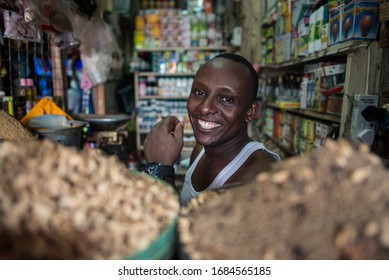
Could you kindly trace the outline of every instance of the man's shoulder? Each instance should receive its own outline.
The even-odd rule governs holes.
[[[276,162],[277,160],[274,155],[267,151],[268,150],[263,150],[258,150],[254,152],[253,153],[249,159],[248,163],[251,164],[255,165],[260,164],[267,164]]]

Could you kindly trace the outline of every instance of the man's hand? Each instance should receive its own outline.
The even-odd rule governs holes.
[[[174,117],[168,116],[154,126],[146,137],[144,144],[144,151],[146,160],[148,163],[155,162],[160,163],[166,165],[173,165],[179,159],[180,155],[183,145],[183,136],[184,124]]]

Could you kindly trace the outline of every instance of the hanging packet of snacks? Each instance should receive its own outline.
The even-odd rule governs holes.
[[[49,0],[24,0],[24,17],[26,22],[33,22],[39,25],[42,29],[44,31],[54,34],[54,41],[55,45],[61,48],[74,47],[78,47],[81,41],[73,36],[73,28],[72,17],[74,12],[78,6],[73,1],[67,0],[59,0],[55,1]]]
[[[121,50],[112,31],[106,23],[102,19],[95,17],[88,19],[82,16],[75,15],[73,18],[75,28],[74,33],[77,38],[83,38],[80,46],[81,58],[85,70],[93,84],[95,85],[103,83],[110,79],[118,78],[121,73],[123,62],[123,57],[121,53]]]
[[[24,19],[24,15],[10,11],[6,10],[3,12],[4,18],[4,25],[5,29],[4,33],[4,37],[17,40],[24,40],[29,41],[40,42],[42,38],[41,30],[36,23],[27,23]]]
[[[5,1],[8,3],[5,8],[3,12],[4,24],[4,37],[17,40],[25,40],[29,41],[40,42],[42,37],[41,30],[38,24],[31,22],[26,21],[24,15],[24,11],[25,1],[34,1],[32,0],[18,0],[20,1],[15,1],[11,6],[10,1]]]

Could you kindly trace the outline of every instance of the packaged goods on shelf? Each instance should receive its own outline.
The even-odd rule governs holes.
[[[314,48],[313,46],[314,51],[318,51],[322,50],[322,41],[321,43],[322,35],[322,27],[324,23],[324,21],[326,17],[326,11],[325,6],[321,6],[315,13],[316,13],[315,20],[315,24],[314,43]]]
[[[177,100],[171,99],[167,100],[149,99],[140,100],[139,112],[138,117],[139,129],[143,131],[148,131],[159,121],[164,117],[171,115],[176,116],[182,120],[187,115],[186,104],[186,100]]]
[[[275,21],[278,15],[277,6],[279,5],[277,5],[279,1],[277,0],[267,0],[266,3],[266,9],[264,9],[265,13],[265,18],[267,23],[270,23]]]
[[[316,74],[320,80],[320,93],[325,95],[332,94],[337,94],[342,92],[344,87],[345,76],[346,68],[346,64],[342,63],[343,64],[333,63],[326,63],[326,65],[318,68],[317,67]]]
[[[168,78],[164,77],[160,77],[158,80],[157,95],[163,97],[173,97],[171,98],[180,97],[188,97],[189,95],[191,86],[193,79],[192,77],[170,77]]]
[[[320,49],[324,50],[328,47],[329,37],[329,31],[328,16],[327,18],[327,22],[323,24],[321,34],[322,34],[321,39],[322,48]]]
[[[222,30],[218,27],[216,15],[211,13],[207,14],[203,12],[189,12],[185,10],[175,9],[149,9],[140,11],[135,20],[135,31],[134,36],[135,48],[139,49],[146,48],[157,48],[203,46],[218,46],[222,45]]]
[[[307,9],[304,14],[303,16],[299,21],[297,25],[297,46],[298,56],[305,56],[308,54],[309,34],[309,18],[312,12],[310,9]]]
[[[304,74],[300,88],[299,96],[300,98],[300,109],[314,109],[318,107],[318,102],[319,98],[316,85],[317,81],[316,73],[315,73],[317,68],[321,67],[325,63],[320,62],[316,63],[308,64],[304,65]]]
[[[344,85],[345,77],[346,64],[342,63],[328,62],[318,62],[320,63],[306,64],[304,67],[304,75],[300,87],[299,93],[300,109],[311,109],[323,113],[327,113],[338,114],[337,111],[327,111],[328,107],[328,95],[338,94],[342,93]],[[331,101],[338,101],[334,97]]]
[[[342,110],[343,98],[343,94],[333,94],[328,96],[327,106],[326,113],[337,115],[339,115],[340,117]]]
[[[316,122],[315,127],[315,136],[314,147],[317,148],[321,147],[323,144],[323,139],[324,139],[330,134],[333,129],[334,128],[330,125],[324,124],[320,122]]]
[[[292,6],[292,22],[294,26],[297,26],[298,22],[304,17],[306,17],[306,14],[309,13],[308,16],[312,13],[311,6],[312,8],[312,1],[293,1]]]
[[[340,5],[332,10],[329,14],[329,46],[337,44],[341,42],[342,34],[342,28],[341,23],[342,25],[341,11],[342,5]]]
[[[294,115],[287,112],[285,112],[284,117],[283,125],[282,130],[282,137],[281,144],[288,149],[292,150],[293,149],[294,131],[294,120],[295,116]]]
[[[269,24],[263,24],[262,27],[262,37],[261,60],[266,64],[270,64],[275,62],[275,54],[274,54],[276,50],[274,36],[275,38],[275,28],[273,28],[273,25]]]
[[[341,34],[342,34],[341,39],[343,41],[347,40],[353,37],[354,30],[355,16],[355,3],[356,2],[352,1],[351,2],[343,6],[341,10],[342,25],[342,29]]]
[[[337,139],[339,135],[338,136],[339,130],[339,124],[327,124],[319,122],[316,122],[315,129],[315,135],[314,148],[319,148],[323,146],[324,141],[326,138]]]
[[[316,23],[317,11],[313,11],[309,18],[309,35],[308,50],[309,55],[315,51],[315,37],[316,27],[315,29]]]
[[[300,130],[299,128],[301,124],[302,120],[303,119],[296,115],[293,121],[294,121],[293,127],[294,127],[293,133],[294,131],[293,138],[293,151],[297,153],[299,151],[300,139]]]
[[[379,14],[380,1],[366,1],[354,0],[342,6],[341,11],[341,16],[342,22],[341,27],[342,41],[353,39],[364,40],[375,40],[378,32]]]
[[[274,121],[273,114],[274,110],[266,107],[265,110],[265,115],[264,120],[265,118],[264,134],[269,136],[273,136],[274,125]]]
[[[188,48],[190,49],[176,49],[178,50],[163,49],[149,52],[151,63],[150,62],[152,72],[163,74],[168,74],[183,73],[194,74],[198,70],[201,65],[210,59],[217,55],[221,53],[221,51],[215,50],[198,50]],[[144,53],[140,50],[137,52],[142,54]]]
[[[379,17],[379,9],[381,1],[363,1],[357,0],[356,3],[355,21],[354,26],[354,30],[352,38],[362,40],[376,40],[377,35],[378,31]]]
[[[331,11],[337,8],[338,6],[338,2],[340,1],[336,0],[328,0],[328,7],[329,11]]]
[[[266,50],[263,54],[263,62],[268,64],[271,63],[280,63],[287,62],[302,56],[313,55],[330,47],[351,40],[376,40],[379,26],[379,10],[381,1],[368,0],[338,1],[314,1],[315,3],[308,1],[280,1],[274,7],[276,16],[273,22],[263,25],[263,37],[267,39],[261,43]],[[274,29],[273,44],[269,42],[271,38],[265,37],[268,31]],[[272,52],[275,54],[273,60],[271,55],[267,52],[267,45],[273,45]],[[263,17],[268,16],[263,13]],[[292,6],[288,5],[292,2]]]
[[[266,116],[270,126],[265,126],[266,133],[277,146],[289,147],[292,142],[292,152],[299,154],[308,152],[314,147],[318,146],[312,137],[311,121],[316,122],[321,121],[329,127],[337,127],[331,136],[347,133],[348,124],[343,122],[344,117],[349,113],[342,111],[344,102],[352,102],[343,96],[348,86],[348,91],[356,86],[364,88],[364,79],[351,82],[346,74],[346,64],[355,68],[350,68],[355,72],[360,67],[364,67],[364,59],[370,55],[370,50],[375,50],[377,46],[361,40],[377,40],[378,13],[383,7],[379,4],[386,1],[364,1],[360,0],[346,1],[321,1],[309,6],[304,6],[304,1],[293,1],[292,17],[293,31],[291,40],[284,40],[289,35],[286,31],[286,15],[282,9],[287,1],[276,1],[275,8],[278,14],[273,25],[266,24],[262,26],[263,34],[274,33],[273,39],[266,37],[262,42],[264,46],[272,45],[273,58],[269,52],[263,52],[263,71],[261,77],[265,83],[261,88],[265,87],[260,92],[262,100],[272,113],[273,119],[270,119],[270,111]],[[295,108],[284,95],[279,93],[285,89],[282,81],[292,72],[299,77],[299,98]],[[288,112],[295,116],[293,123],[284,115],[283,122],[280,122],[280,112]],[[293,141],[290,140],[290,135],[293,131]],[[358,57],[353,56],[358,50]],[[356,23],[361,22],[362,28]]]
[[[291,33],[287,33],[282,35],[277,39],[276,38],[275,47],[275,62],[278,63],[282,63],[282,62],[290,60],[292,57],[292,52],[293,50],[291,46],[293,45],[293,34]]]
[[[315,138],[315,123],[313,120],[305,119],[301,119],[303,118],[300,119],[299,134],[298,144],[299,143],[298,149],[298,153],[300,154],[309,153],[312,151]]]
[[[275,110],[273,112],[274,123],[274,127],[273,134],[274,139],[276,139],[280,141],[282,138],[283,125],[284,113],[283,111]]]
[[[299,105],[300,103],[300,109],[305,109],[307,108],[307,104],[308,86],[309,76],[308,74],[304,74],[302,81],[300,85],[300,90],[299,97],[300,95],[300,100]]]
[[[300,102],[286,101],[276,101],[276,104],[281,108],[285,109],[300,108]]]
[[[328,30],[327,32],[328,24],[328,5],[323,5],[319,14],[322,18],[321,22],[317,23],[318,24],[315,28],[319,29],[320,35],[316,34],[316,39],[315,44],[317,45],[315,49],[316,51],[325,49],[327,47],[328,43]]]

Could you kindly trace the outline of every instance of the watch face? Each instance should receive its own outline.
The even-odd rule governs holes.
[[[146,173],[155,177],[159,177],[160,174],[159,169],[159,165],[156,163],[151,163],[147,165],[146,165],[144,169],[145,173]]]
[[[144,169],[144,172],[152,176],[159,178],[164,179],[167,177],[175,178],[174,166],[169,166],[158,164],[160,163],[150,163],[146,165]]]

